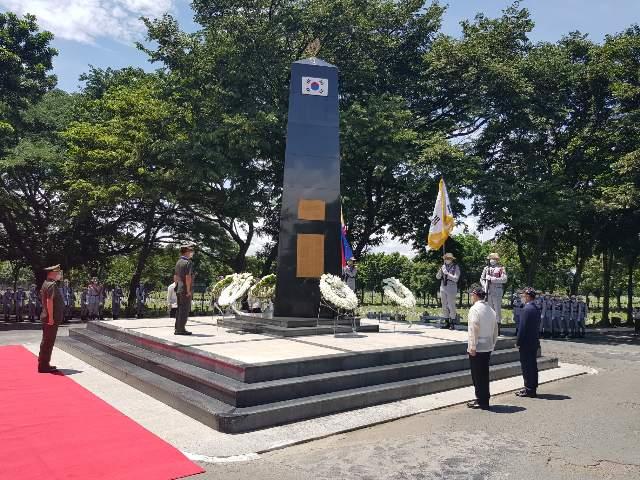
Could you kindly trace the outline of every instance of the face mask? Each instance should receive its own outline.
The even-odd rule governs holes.
[[[497,260],[493,259],[492,258],[489,262],[491,266],[495,266],[497,264]]]

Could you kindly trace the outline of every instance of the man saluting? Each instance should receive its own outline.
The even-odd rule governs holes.
[[[57,334],[58,326],[64,321],[65,305],[63,295],[56,283],[62,279],[63,273],[59,264],[45,269],[47,273],[47,277],[42,286],[40,291],[42,307],[41,318],[43,329],[43,335],[38,358],[38,373],[51,373],[57,371],[56,367],[50,364],[52,352]]]

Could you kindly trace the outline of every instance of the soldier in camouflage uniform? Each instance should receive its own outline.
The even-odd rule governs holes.
[[[552,326],[551,335],[554,339],[560,336],[562,319],[562,299],[558,296],[553,297],[552,318]]]
[[[147,293],[143,283],[141,281],[136,289],[136,314],[137,318],[142,318],[144,313],[144,308],[146,303],[147,297]]]
[[[119,318],[121,309],[121,305],[123,294],[122,288],[117,284],[112,291],[112,316],[114,320]]]
[[[579,297],[577,304],[577,330],[578,336],[582,338],[585,336],[586,326],[586,322],[588,314],[588,306],[585,301],[583,297]]]
[[[64,280],[61,292],[63,296],[65,308],[64,317],[63,323],[69,323],[72,317],[73,308],[75,304],[75,293],[70,285],[68,280]]]
[[[88,316],[90,320],[94,320],[99,318],[99,308],[102,296],[102,290],[97,278],[95,276],[91,281],[87,288],[87,302]]]

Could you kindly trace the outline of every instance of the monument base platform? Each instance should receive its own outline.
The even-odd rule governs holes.
[[[89,323],[86,329],[70,329],[70,337],[59,339],[58,346],[88,363],[201,422],[221,432],[239,433],[467,386],[472,384],[466,350],[466,332],[435,329],[427,326],[382,322],[379,332],[305,336],[298,338],[286,338],[234,331],[205,319],[190,320],[188,327],[194,334],[190,336],[174,336],[172,319],[133,319]],[[519,353],[513,338],[501,338],[491,359],[491,378],[495,380],[520,375]],[[558,367],[558,359],[539,357],[540,370]],[[362,319],[362,326],[379,323]]]
[[[234,317],[225,317],[218,320],[218,324],[227,328],[256,333],[285,337],[292,337],[355,332],[378,332],[380,327],[376,324],[361,324],[360,318],[347,319],[307,318],[285,317],[264,318],[257,314],[244,314],[236,313]]]

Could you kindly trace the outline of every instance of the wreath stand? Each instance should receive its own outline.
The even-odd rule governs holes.
[[[327,302],[326,302],[321,298],[318,308],[317,323],[317,328],[321,327],[319,323],[321,309],[324,307],[330,310],[335,313],[333,326],[334,332],[334,338],[336,335],[337,326],[340,316],[340,309],[336,309],[331,305]],[[356,328],[355,315],[352,314],[351,319],[352,333],[356,333]]]

